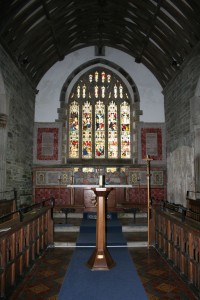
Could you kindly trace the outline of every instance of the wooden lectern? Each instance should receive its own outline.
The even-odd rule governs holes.
[[[105,202],[108,195],[112,189],[113,188],[98,187],[100,188],[94,188],[92,189],[96,195],[97,197],[97,210],[96,231],[96,247],[90,258],[87,263],[87,266],[92,270],[108,270],[115,266],[115,263],[112,258],[106,247],[105,224],[106,220],[105,211]]]

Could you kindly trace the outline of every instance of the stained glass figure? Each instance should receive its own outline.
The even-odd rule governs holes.
[[[119,90],[119,96],[122,100],[123,96],[123,88],[121,84],[120,83]]]
[[[75,101],[70,104],[69,112],[70,111],[69,116],[70,114],[69,121],[69,157],[72,158],[78,158],[79,156],[79,104]]]
[[[121,130],[121,158],[130,158],[130,106],[125,100],[120,106],[120,112]]]
[[[94,89],[95,89],[95,98],[98,98],[98,86],[96,85]]]
[[[117,98],[117,85],[115,83],[114,90],[114,98]]]
[[[83,104],[82,109],[82,158],[92,158],[92,104],[91,106],[90,102],[87,101]]]
[[[104,71],[101,73],[102,77],[102,83],[106,82],[105,81],[105,77],[106,75]]]
[[[95,105],[95,158],[105,158],[105,106],[102,101],[98,101]]]
[[[78,85],[77,88],[77,97],[80,98],[80,85]]]
[[[101,96],[103,97],[101,98],[105,98],[105,86],[102,86],[101,88],[102,94]]]
[[[108,158],[117,158],[118,156],[118,137],[117,118],[117,105],[112,101],[108,106]]]
[[[82,95],[84,99],[86,96],[86,85],[84,83],[83,88],[83,95]]]
[[[93,76],[91,73],[89,76],[89,81],[91,84]]]
[[[95,82],[98,82],[98,77],[99,75],[97,71],[95,73]]]

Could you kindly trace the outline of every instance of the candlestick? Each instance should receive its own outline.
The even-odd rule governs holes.
[[[148,209],[148,248],[150,245],[150,215],[151,211],[150,202],[150,175],[151,177],[150,170],[150,161],[154,159],[151,159],[149,155],[147,155],[145,160],[147,161],[147,176],[146,174],[147,178],[147,193]]]

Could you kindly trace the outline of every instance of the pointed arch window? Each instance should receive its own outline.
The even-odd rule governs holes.
[[[131,125],[131,106],[129,93],[127,88],[123,81],[114,73],[106,69],[98,67],[87,72],[81,76],[72,89],[69,100],[68,138],[69,136],[68,151],[68,159],[82,159],[86,160],[91,159],[100,160],[127,159],[131,159],[131,134],[132,130]]]

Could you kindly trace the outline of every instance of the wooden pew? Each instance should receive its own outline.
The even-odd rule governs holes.
[[[39,256],[44,252],[49,245],[53,244],[53,224],[51,208],[47,207],[36,207],[31,210],[23,214],[23,221],[19,218],[15,218],[0,224],[0,299],[7,299],[11,292],[18,282],[19,278],[23,278]]]
[[[154,224],[152,228],[154,228],[154,245],[158,250],[168,261],[180,275],[185,280],[191,285],[197,294],[200,289],[200,275],[199,266],[200,244],[200,223],[187,215],[188,210],[184,208],[186,213],[184,218],[183,216],[183,212],[184,211],[180,210],[181,206],[170,203],[165,203],[164,207],[156,208],[152,208],[152,220]]]

